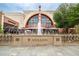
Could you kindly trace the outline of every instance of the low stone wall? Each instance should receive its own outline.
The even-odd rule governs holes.
[[[44,35],[32,35],[18,34],[0,34],[0,47],[1,45],[6,46],[4,45],[9,46],[36,46],[41,45],[39,46],[46,45],[79,45],[79,34],[58,34]]]
[[[12,34],[8,34],[6,35],[0,35],[0,45],[4,45],[17,46],[29,46],[42,45],[62,45],[62,41],[61,36],[57,35],[23,35],[25,34],[21,35],[23,34],[16,35],[18,34],[10,35]]]

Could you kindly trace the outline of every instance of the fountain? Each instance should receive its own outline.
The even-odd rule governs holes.
[[[42,31],[41,22],[41,15],[40,10],[41,12],[41,6],[39,6],[39,10],[38,21],[39,19],[38,24],[38,30],[37,34],[40,35],[42,35]]]
[[[42,35],[42,31],[41,24],[41,20],[39,20],[38,23],[38,33],[36,34],[41,35]]]

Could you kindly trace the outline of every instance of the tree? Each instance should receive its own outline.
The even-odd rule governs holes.
[[[1,27],[1,23],[0,25],[0,33],[2,33],[3,32]]]
[[[65,27],[65,26],[67,23],[66,19],[67,15],[68,4],[61,4],[55,12],[54,14],[54,18],[57,24],[57,27],[61,27],[59,28]]]
[[[69,4],[66,3],[65,4],[61,4],[55,12],[54,15],[54,20],[56,21],[57,25],[57,27],[61,27],[60,28],[62,27],[63,28],[68,28],[73,27],[78,24],[79,24],[79,4],[71,4],[67,3]]]
[[[53,18],[54,16],[55,22],[57,22],[56,26],[57,24],[57,27],[62,27],[62,23],[61,25],[62,21],[59,20],[62,20],[62,15],[58,10],[56,13],[55,11]]]

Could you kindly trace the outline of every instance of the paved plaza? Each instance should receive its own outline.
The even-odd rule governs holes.
[[[78,56],[79,54],[79,46],[36,46],[30,47],[32,46],[28,47],[18,47],[4,46],[0,46],[0,56]]]

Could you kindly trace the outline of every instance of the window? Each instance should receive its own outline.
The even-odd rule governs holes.
[[[38,23],[39,18],[38,20],[38,14],[34,16],[29,19],[28,24],[29,27],[36,27]],[[43,15],[42,14],[41,23],[42,23],[42,27],[51,27],[51,22],[49,18],[47,16]]]

